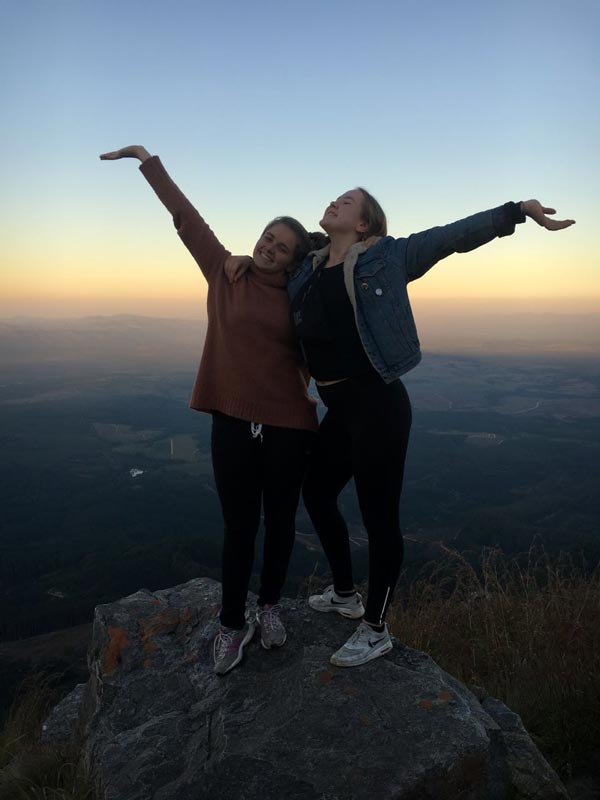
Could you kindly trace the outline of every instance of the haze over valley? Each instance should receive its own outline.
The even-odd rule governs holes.
[[[2,506],[0,572],[0,636],[13,640],[89,621],[94,605],[139,589],[171,585],[201,574],[218,577],[222,521],[210,463],[210,416],[189,410],[187,404],[203,336],[202,323],[125,316],[74,321],[3,323],[0,332],[1,357],[0,420]],[[498,545],[509,553],[522,552],[535,537],[549,549],[584,553],[591,564],[599,558],[597,470],[600,441],[600,358],[590,355],[425,352],[423,362],[405,378],[415,411],[402,505],[403,530],[407,539],[406,573],[408,578],[439,552],[440,543],[463,550]],[[325,574],[326,564],[302,506],[297,517],[298,534],[287,589],[293,595],[310,573]],[[352,489],[341,496],[350,523],[358,578],[366,577],[366,541]]]

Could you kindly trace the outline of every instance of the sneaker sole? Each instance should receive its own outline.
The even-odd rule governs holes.
[[[393,643],[391,641],[379,649],[371,651],[361,658],[351,661],[347,661],[335,660],[335,654],[331,656],[330,661],[333,665],[340,667],[347,667],[360,666],[388,653],[393,649]]]
[[[316,604],[313,604],[309,598],[308,604],[311,609],[323,613],[334,612],[346,618],[357,619],[364,616],[364,607],[357,608],[353,610],[339,606],[329,606],[321,607]]]
[[[240,645],[238,650],[238,654],[236,658],[228,668],[222,672],[217,672],[215,669],[215,674],[222,676],[226,674],[239,664],[243,657],[243,651],[245,646],[250,642],[254,635],[255,631],[255,626],[252,621],[249,625],[249,629],[246,635]]]

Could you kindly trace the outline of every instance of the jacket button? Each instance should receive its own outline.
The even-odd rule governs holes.
[[[368,290],[369,286],[367,282],[362,282],[361,284],[361,288],[364,290]]]
[[[375,291],[375,293],[377,296],[381,296],[383,293],[382,289],[381,288],[377,288]]]

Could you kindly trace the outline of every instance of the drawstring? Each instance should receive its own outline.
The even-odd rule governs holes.
[[[257,423],[251,422],[251,432],[253,439],[260,437],[261,443],[263,442],[262,423]]]

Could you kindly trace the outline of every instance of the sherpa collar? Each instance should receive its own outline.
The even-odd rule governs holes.
[[[355,266],[360,255],[368,249],[367,245],[364,242],[360,241],[352,245],[348,251],[343,262],[344,284],[355,313],[356,313],[356,304],[353,275]],[[312,253],[312,266],[313,272],[325,262],[330,252],[331,244],[329,243],[323,248]]]

